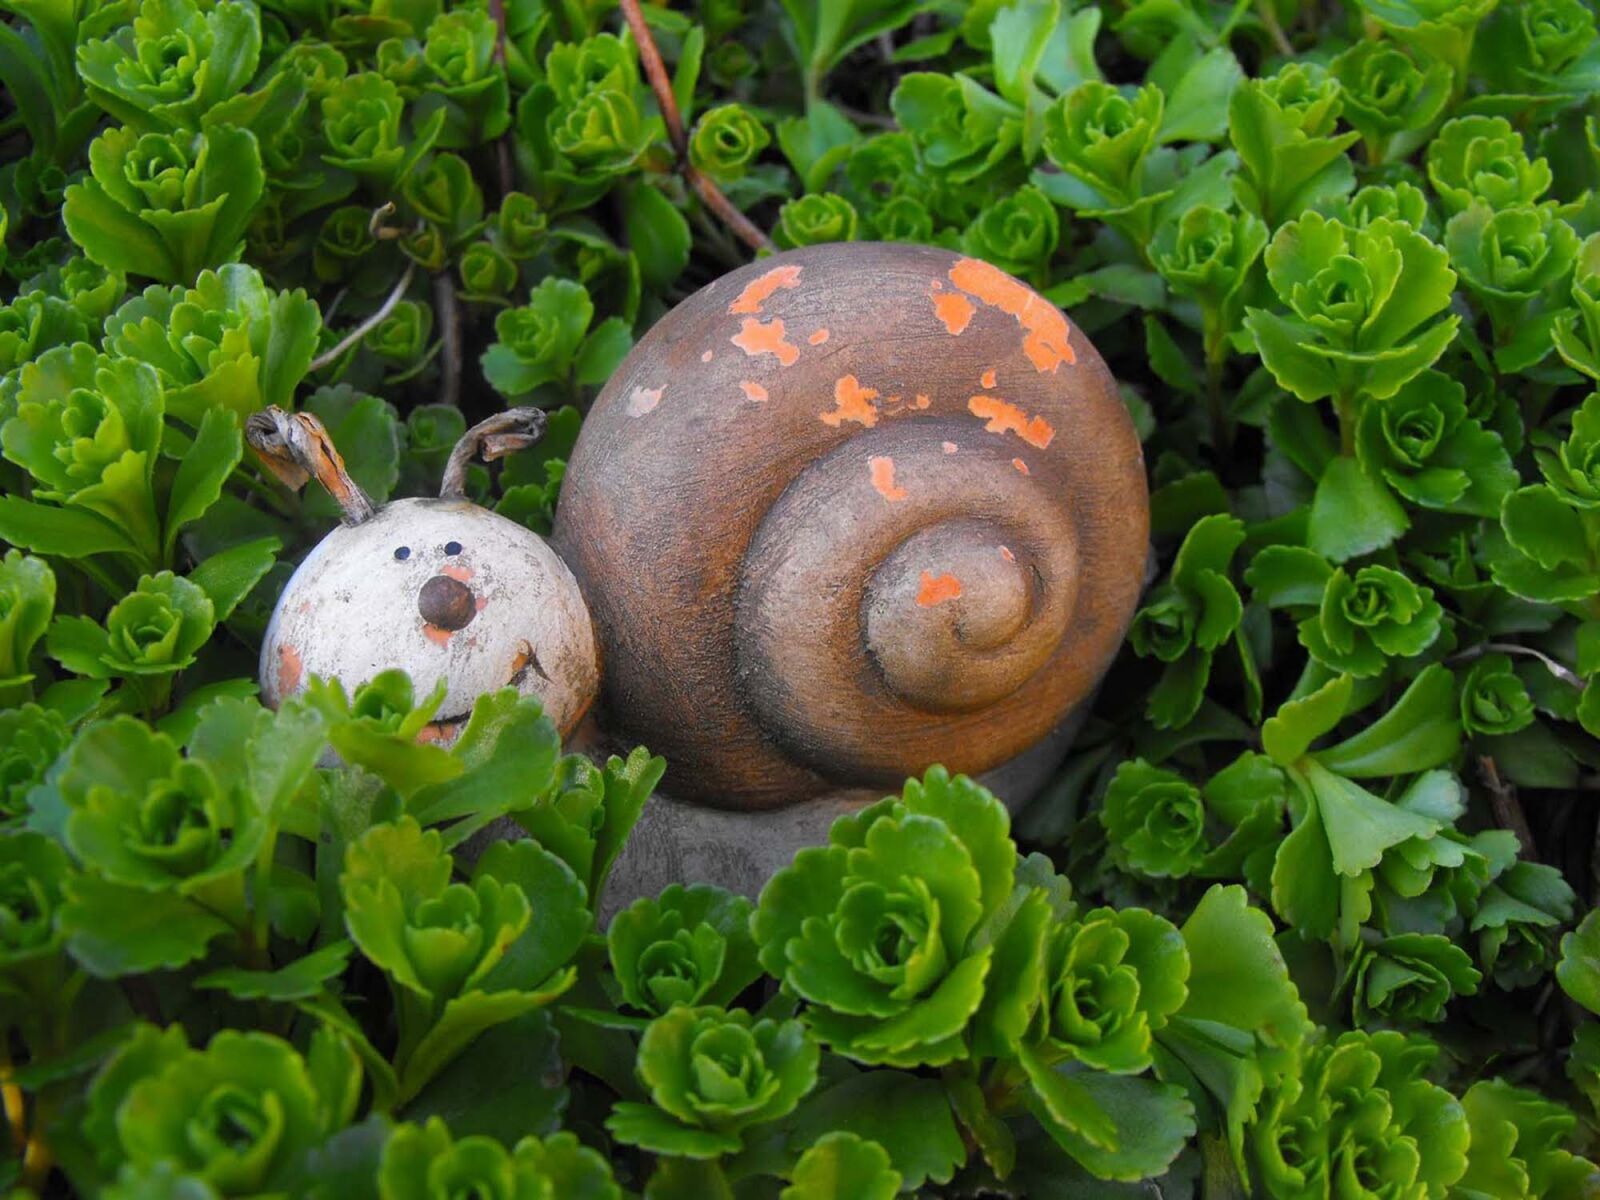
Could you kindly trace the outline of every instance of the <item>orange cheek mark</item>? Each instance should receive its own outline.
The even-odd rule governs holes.
[[[1040,449],[1047,448],[1053,439],[1055,430],[1041,415],[1029,418],[1021,408],[997,397],[980,395],[969,398],[968,408],[974,415],[987,421],[985,431],[1004,434],[1008,432],[1015,433],[1026,443]]]
[[[810,335],[807,340],[810,345],[817,346],[824,344],[828,341],[830,334],[828,328],[819,328]]]
[[[958,293],[934,292],[931,297],[935,314],[951,335],[959,335],[965,330],[976,310],[974,306],[965,296]]]
[[[995,368],[990,368],[981,375],[981,386],[986,389],[994,389],[997,385],[997,373]]]
[[[869,460],[869,470],[873,486],[886,501],[892,503],[904,500],[908,494],[906,489],[895,485],[895,466],[892,458],[885,456],[871,456]]]
[[[959,579],[949,574],[936,575],[925,569],[921,574],[916,602],[921,607],[932,607],[949,600],[959,598],[962,593],[962,589]]]
[[[630,416],[637,417],[644,415],[654,410],[658,405],[664,392],[664,386],[650,389],[640,386],[636,386],[630,395],[627,405],[627,411]]]
[[[834,397],[837,406],[834,410],[820,414],[821,421],[831,426],[838,427],[845,421],[855,421],[868,428],[875,426],[879,414],[871,402],[879,395],[878,390],[862,386],[854,375],[846,375],[835,382]]]
[[[1013,467],[1024,475],[1032,475],[1026,463],[1020,458],[1013,458],[1012,463]]]
[[[463,583],[469,582],[474,576],[474,572],[471,568],[460,565],[445,565],[440,568],[440,573]]]
[[[958,445],[950,441],[946,441],[941,444],[944,454],[955,454],[958,450]]]
[[[291,645],[283,644],[279,648],[279,660],[277,674],[277,684],[280,695],[287,695],[297,687],[303,674],[303,661],[298,649]]]
[[[746,399],[756,402],[766,402],[769,398],[769,392],[762,384],[752,381],[744,380],[739,383]]]
[[[430,623],[424,623],[422,629],[424,636],[437,645],[444,646],[448,645],[453,632],[435,626]]]
[[[1013,563],[1016,561],[1014,553],[1007,546],[1001,545],[999,549],[1000,556],[1008,563]]]
[[[1025,331],[1023,350],[1038,372],[1055,372],[1062,363],[1074,364],[1077,356],[1069,343],[1070,330],[1066,319],[1060,310],[1026,286],[988,263],[969,258],[960,260],[948,273],[951,281],[986,304],[1012,315]]]
[[[733,344],[752,357],[765,353],[773,354],[783,366],[792,365],[799,357],[799,348],[784,339],[785,327],[782,318],[763,323],[753,318],[744,318],[739,333],[730,338]]]
[[[702,363],[708,363],[712,361],[714,357],[713,351],[708,349],[702,353],[701,358]]]
[[[727,310],[731,315],[760,313],[762,304],[780,289],[794,288],[799,284],[802,268],[797,265],[786,265],[773,268],[746,285]]]

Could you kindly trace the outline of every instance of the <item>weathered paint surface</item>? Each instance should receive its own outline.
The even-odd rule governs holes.
[[[947,292],[940,290],[936,280],[931,298],[935,314],[951,335],[959,335],[966,329],[976,311],[975,307],[967,297],[957,292]]]
[[[658,406],[664,393],[664,386],[652,388],[636,386],[630,394],[627,409],[630,416],[637,417],[650,413]]]
[[[1014,433],[1026,443],[1039,449],[1047,448],[1053,439],[1055,430],[1043,416],[1028,417],[1021,407],[995,396],[978,395],[970,398],[968,408],[976,417],[986,420],[985,431],[996,433]]]
[[[830,336],[830,331],[824,327],[816,330],[806,339],[811,346],[819,346],[825,344],[828,340]]]
[[[297,648],[293,644],[283,643],[279,647],[276,683],[281,692],[291,692],[297,689],[303,676],[303,660]]]
[[[1025,332],[1023,351],[1037,371],[1054,373],[1062,363],[1076,363],[1076,355],[1069,342],[1070,330],[1065,317],[1059,309],[1024,284],[982,260],[967,258],[956,263],[948,273],[952,283],[981,301],[1014,317]]]
[[[774,267],[745,286],[729,306],[728,312],[735,315],[760,313],[766,300],[779,290],[798,287],[803,267],[791,264]]]
[[[904,500],[908,494],[905,488],[895,484],[895,465],[891,456],[871,456],[868,461],[871,480],[875,489],[887,502],[894,503]]]
[[[311,677],[338,678],[349,692],[384,669],[400,668],[410,672],[417,696],[426,696],[441,679],[447,691],[435,722],[442,741],[456,737],[478,695],[509,686],[542,699],[546,712],[564,733],[574,728],[598,691],[597,649],[587,609],[571,572],[543,540],[522,526],[464,500],[409,499],[391,502],[362,524],[335,528],[304,560],[283,591],[262,645],[261,672],[262,698],[271,706],[300,691]],[[478,616],[454,633],[423,621],[416,602],[423,585],[440,574],[469,586]],[[400,546],[408,550],[403,560],[394,556]],[[444,548],[458,543],[455,555]]]
[[[875,427],[879,414],[872,401],[880,395],[876,389],[863,386],[853,374],[847,374],[836,381],[834,391],[835,409],[821,413],[819,418],[826,424],[837,428],[846,421],[858,423],[868,428]]]
[[[768,390],[760,383],[749,380],[741,380],[739,386],[748,400],[759,402],[766,402],[769,398]]]
[[[951,574],[936,574],[925,569],[921,574],[916,602],[918,606],[927,608],[961,597],[962,587],[958,578]]]
[[[779,317],[766,322],[747,317],[743,321],[739,332],[730,339],[734,345],[751,357],[766,354],[775,355],[782,366],[790,366],[799,359],[799,348],[785,339],[785,322]]]
[[[944,454],[954,454],[958,452],[958,444],[952,441],[943,441],[942,446]]]

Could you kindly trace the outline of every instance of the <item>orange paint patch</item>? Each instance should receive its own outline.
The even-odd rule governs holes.
[[[817,346],[824,344],[828,341],[831,332],[826,328],[819,328],[810,335],[807,340],[810,345]]]
[[[965,296],[958,293],[948,293],[936,291],[931,297],[935,314],[951,335],[959,335],[965,330],[975,312],[975,307]]]
[[[657,407],[664,393],[664,386],[650,389],[637,385],[630,394],[626,410],[630,416],[635,417],[646,415]]]
[[[1054,428],[1041,416],[1028,417],[1021,408],[998,397],[979,395],[969,398],[968,408],[974,415],[987,421],[985,431],[1003,434],[1008,432],[1015,433],[1026,443],[1040,449],[1047,448],[1054,436]]]
[[[437,645],[444,646],[448,644],[453,632],[434,625],[430,623],[424,622],[422,628],[423,635]]]
[[[929,396],[925,394],[919,394],[915,396],[914,407],[920,410],[928,408],[931,402]]]
[[[996,369],[990,368],[981,375],[981,386],[987,389],[994,389],[997,385],[997,374]]]
[[[959,598],[962,593],[962,589],[959,579],[949,574],[936,575],[925,569],[921,574],[916,602],[921,607],[932,607],[949,600]]]
[[[854,375],[845,375],[836,381],[834,392],[836,409],[820,414],[820,418],[824,423],[837,428],[845,421],[854,421],[868,428],[875,426],[879,415],[872,401],[879,396],[878,390],[862,386]]]
[[[1012,463],[1013,467],[1024,475],[1032,475],[1026,463],[1020,458],[1013,458]]]
[[[754,314],[762,311],[761,305],[778,290],[797,287],[803,269],[797,265],[785,265],[773,268],[746,285],[739,295],[730,305],[728,310],[730,314]]]
[[[441,723],[428,723],[418,731],[416,738],[417,743],[430,744],[442,744],[452,740],[457,731]]]
[[[1007,546],[1001,545],[999,549],[1000,556],[1008,563],[1013,563],[1016,561],[1014,553]]]
[[[949,272],[949,278],[960,288],[987,304],[1013,316],[1025,331],[1023,350],[1038,372],[1054,372],[1063,363],[1074,364],[1077,356],[1069,343],[1070,329],[1062,312],[1031,289],[988,263],[969,258],[960,260]]]
[[[869,460],[869,470],[873,486],[884,499],[892,503],[904,500],[908,494],[906,489],[895,485],[895,466],[892,458],[885,456],[871,456]]]
[[[440,573],[463,583],[469,582],[474,577],[474,572],[471,568],[460,565],[448,564],[440,568]]]
[[[767,322],[761,322],[752,318],[746,318],[743,322],[739,333],[730,338],[733,344],[752,357],[765,353],[775,355],[783,366],[791,365],[799,358],[799,348],[784,339],[785,329],[783,320],[777,319]]]
[[[708,349],[703,352],[701,356],[701,361],[704,363],[708,363],[712,361],[714,357],[714,354],[712,350]]]
[[[745,380],[740,382],[740,386],[745,396],[749,400],[757,402],[766,402],[769,398],[769,393],[763,385],[753,381]]]
[[[277,685],[280,696],[288,694],[297,688],[303,674],[303,660],[297,648],[288,644],[281,644],[279,648],[279,659],[277,673]]]
[[[958,445],[950,441],[946,441],[941,444],[944,454],[955,454],[958,450]]]

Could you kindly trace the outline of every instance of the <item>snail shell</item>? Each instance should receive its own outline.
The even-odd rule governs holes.
[[[585,594],[603,651],[603,695],[614,725],[668,757],[675,795],[742,810],[778,807],[846,785],[891,785],[934,762],[974,774],[1008,761],[1044,737],[1092,692],[1123,638],[1140,590],[1148,536],[1148,499],[1140,444],[1108,370],[1086,338],[1047,300],[991,265],[935,248],[856,243],[819,246],[765,258],[710,283],[659,321],[616,372],[586,419],[564,482],[553,541]]]

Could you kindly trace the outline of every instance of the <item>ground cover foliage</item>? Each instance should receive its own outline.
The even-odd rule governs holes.
[[[1600,1074],[1600,959],[1594,797],[1600,775],[1600,44],[1587,0],[818,0],[707,0],[642,11],[666,73],[654,89],[622,11],[585,0],[446,5],[434,0],[2,0],[0,174],[5,305],[0,306],[0,1050],[0,1177],[19,1194],[154,1197],[878,1197],[924,1195],[1469,1198],[1590,1196]],[[329,683],[271,713],[255,700],[255,652],[278,589],[338,513],[324,495],[289,493],[243,450],[241,420],[269,403],[316,413],[374,499],[430,492],[466,423],[514,401],[550,408],[552,436],[469,486],[502,514],[546,530],[581,412],[636,337],[675,302],[771,237],[779,247],[868,237],[956,247],[1014,271],[1067,309],[1109,361],[1146,445],[1159,570],[1082,738],[1051,788],[1015,818],[979,787],[935,769],[798,855],[754,903],[689,881],[595,928],[593,902],[663,764],[642,749],[599,765],[567,754],[535,701],[490,694],[451,750],[415,739],[440,701],[387,674],[350,693]],[[526,832],[474,858],[462,846],[500,816]]]

